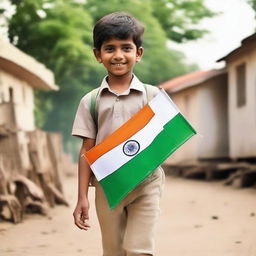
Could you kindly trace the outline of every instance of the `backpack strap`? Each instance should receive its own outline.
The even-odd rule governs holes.
[[[94,89],[91,93],[90,111],[92,118],[96,127],[97,130],[98,127],[98,113],[96,109],[96,103],[99,92],[99,89],[101,88],[98,88]]]
[[[147,84],[143,84],[144,88],[145,88],[146,96],[146,101],[147,99],[146,103],[147,103],[151,100],[153,99],[156,94],[156,91],[152,89],[154,88],[157,88],[159,91],[159,88],[158,87]]]

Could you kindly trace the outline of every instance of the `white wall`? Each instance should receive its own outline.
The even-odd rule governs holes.
[[[227,79],[226,75],[220,75],[196,86],[182,90],[172,95],[171,97],[184,115],[200,135],[196,135],[187,142],[167,159],[166,164],[190,163],[195,162],[201,159],[215,159],[229,157],[228,143],[227,110]]]
[[[229,123],[230,145],[230,156],[233,158],[239,158],[256,157],[256,49],[245,55],[240,57],[235,61],[228,63],[229,81]],[[246,104],[241,107],[237,107],[236,101],[237,97],[236,86],[236,67],[241,63],[246,63]]]
[[[196,88],[195,90],[195,87],[189,89],[181,91],[173,95],[171,95],[172,100],[173,100],[180,110],[181,112],[196,130],[198,130],[199,125],[198,120],[198,93]],[[197,150],[198,140],[200,139],[198,135],[194,136],[188,141],[183,145],[168,158],[165,163],[168,164],[176,164],[182,162],[182,163],[187,162],[192,162],[197,160]]]
[[[13,97],[15,117],[16,123],[18,128],[25,131],[31,131],[35,129],[34,118],[34,100],[33,91],[32,87],[28,85],[25,81],[17,79],[8,73],[0,69],[0,104],[4,102],[10,102],[10,88],[12,88],[13,93]]]
[[[199,129],[203,137],[199,142],[198,147],[198,157],[204,159],[211,159],[224,158],[229,156],[228,144],[228,124],[227,120],[228,116],[227,112],[228,110],[227,81],[227,75],[221,75],[211,79],[205,83],[200,86],[199,95],[199,100],[200,104],[199,109],[199,116],[200,120]]]

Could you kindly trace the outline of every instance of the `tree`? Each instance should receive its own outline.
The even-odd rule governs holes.
[[[181,1],[173,0],[157,0],[159,1],[150,0],[153,7],[153,15],[157,18],[169,39],[178,42],[182,42],[190,40],[194,40],[203,36],[207,31],[202,29],[198,29],[196,26],[203,18],[207,17],[211,17],[216,14],[211,11],[206,7],[204,5],[204,0],[179,0]]]
[[[197,28],[197,24],[204,18],[211,17],[216,14],[207,8],[204,4],[204,0],[157,0],[159,1],[151,0],[146,1],[130,0],[129,1],[123,0],[100,1],[92,0],[86,1],[86,6],[90,8],[89,10],[93,16],[96,20],[101,17],[102,12],[107,13],[114,10],[117,11],[121,9],[129,11],[132,13],[137,13],[136,17],[140,17],[142,18],[148,15],[156,18],[161,27],[165,32],[166,36],[171,40],[178,42],[182,42],[190,40],[194,40],[203,36],[207,31],[202,29]],[[138,6],[142,13],[136,11]]]
[[[256,10],[256,0],[247,0],[250,5],[251,5],[255,12]]]
[[[184,64],[183,61],[185,59],[184,55],[176,51],[171,50],[167,48],[167,39],[166,34],[157,18],[152,15],[154,7],[150,1],[126,0],[111,0],[107,1],[101,0],[87,0],[85,6],[86,10],[90,12],[94,20],[95,21],[104,15],[111,12],[120,11],[120,6],[122,6],[122,11],[126,11],[132,14],[145,24],[145,37],[144,44],[145,52],[141,63],[135,67],[135,71],[144,82],[154,84],[158,84],[172,77],[191,71],[192,67]]]
[[[193,28],[195,24],[204,17],[209,17],[213,14],[203,6],[203,0],[195,0],[191,1],[185,0],[173,1],[161,0],[157,1],[151,0],[144,1],[140,0],[87,0],[83,2],[75,0],[9,0],[16,8],[15,14],[8,20],[9,28],[9,37],[12,43],[25,52],[31,55],[44,64],[54,72],[57,84],[61,87],[59,91],[46,93],[37,92],[36,103],[37,108],[36,115],[38,124],[42,127],[49,130],[61,131],[64,136],[66,148],[70,143],[70,133],[75,111],[81,96],[94,87],[98,86],[105,71],[94,59],[92,51],[92,25],[97,19],[110,12],[122,9],[131,13],[145,24],[146,29],[144,46],[145,54],[141,63],[137,65],[135,72],[146,83],[158,84],[172,77],[191,71],[192,67],[188,66],[183,63],[184,56],[180,53],[167,48],[167,39],[178,41],[191,40],[201,36],[205,32]],[[187,16],[181,17],[181,13],[185,13]]]
[[[36,115],[39,122],[46,130],[62,131],[65,141],[69,137],[74,114],[80,97],[96,84],[95,79],[96,75],[100,72],[96,65],[92,51],[91,31],[92,25],[92,20],[89,14],[80,5],[70,2],[58,0],[24,0],[22,1],[12,0],[12,3],[16,5],[16,12],[9,21],[9,36],[12,43],[22,50],[31,55],[44,64],[54,72],[57,84],[61,87],[58,92],[51,92],[47,93],[37,92],[36,106],[38,111]]]

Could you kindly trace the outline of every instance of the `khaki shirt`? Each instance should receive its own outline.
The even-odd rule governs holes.
[[[73,124],[72,135],[82,137],[96,139],[96,144],[99,143],[111,134],[134,115],[136,113],[150,100],[158,93],[158,88],[147,84],[147,93],[144,86],[134,74],[131,84],[128,89],[121,93],[117,93],[111,90],[107,82],[105,77],[101,84],[96,102],[96,109],[98,113],[98,131],[97,131],[90,112],[91,92],[87,94],[82,98],[78,107],[74,122]]]

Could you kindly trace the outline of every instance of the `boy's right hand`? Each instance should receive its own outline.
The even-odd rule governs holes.
[[[91,227],[90,226],[88,222],[89,218],[89,213],[88,215],[89,209],[89,202],[87,198],[78,201],[75,209],[73,213],[74,221],[76,226],[80,228],[80,229],[87,230]]]

